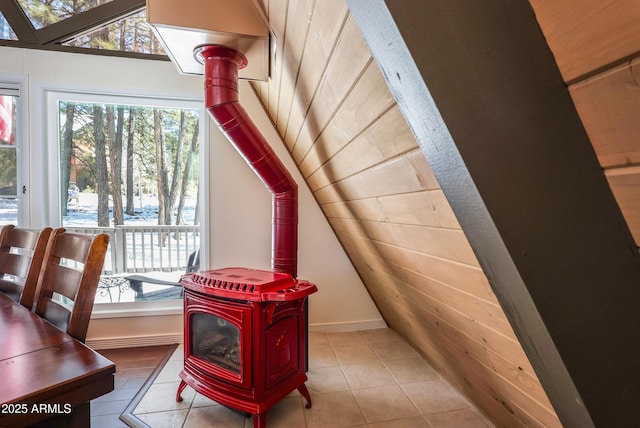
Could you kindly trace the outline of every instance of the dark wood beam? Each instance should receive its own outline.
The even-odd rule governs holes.
[[[436,1],[412,0],[346,0],[407,121],[438,180],[564,427],[636,426],[640,400],[640,337],[634,329],[640,324],[640,262],[636,246],[601,169],[528,0],[458,0]]]
[[[60,44],[78,37],[124,17],[143,10],[146,6],[146,0],[115,0],[43,28],[36,31],[16,0],[0,0],[0,10],[7,20],[18,37],[18,40],[0,40],[0,46],[68,52],[98,55],[169,61],[167,55],[145,54],[130,52],[65,46]]]
[[[66,42],[86,33],[146,8],[146,0],[112,0],[112,1],[75,15],[53,24],[48,25],[38,30],[36,34],[40,44],[49,44]]]
[[[57,44],[42,45],[26,44],[19,41],[7,40],[0,40],[0,46],[29,49],[34,49],[46,51],[62,52],[91,55],[142,59],[147,60],[170,61],[169,57],[165,55],[153,54],[146,54],[134,52],[103,49],[98,49],[59,45]]]
[[[34,28],[22,9],[17,2],[17,0],[4,0],[0,2],[0,11],[15,33],[18,38],[26,43],[38,43]]]

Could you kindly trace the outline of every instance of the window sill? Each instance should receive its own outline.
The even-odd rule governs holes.
[[[183,311],[183,300],[170,300],[146,302],[135,302],[115,303],[95,304],[91,318],[96,319],[123,318],[155,316],[182,315]]]

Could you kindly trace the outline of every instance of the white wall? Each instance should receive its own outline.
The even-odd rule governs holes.
[[[380,315],[293,161],[248,82],[240,81],[240,102],[298,184],[299,210],[298,277],[315,283],[320,291],[309,297],[309,322],[311,327],[340,328],[340,324],[362,327],[384,325]],[[269,270],[271,258],[271,194],[213,123],[211,127],[210,166],[210,198],[211,232],[210,251],[213,268],[239,266]]]
[[[74,91],[106,94],[203,100],[202,76],[180,76],[171,62],[163,62],[0,47],[0,81],[22,82],[29,118],[28,136],[29,174],[27,185],[32,214],[28,225],[35,228],[54,223],[48,203],[49,177],[57,172],[47,170],[48,158],[56,155],[47,151],[45,113],[46,91]],[[299,277],[316,283],[320,291],[310,297],[310,324],[319,328],[363,327],[384,325],[381,317],[278,136],[248,84],[244,81],[241,87],[241,102],[290,171],[299,185],[300,206],[299,221]],[[268,269],[270,265],[271,231],[271,195],[213,124],[210,128],[209,166],[210,186],[209,199],[210,267],[239,266]],[[154,319],[141,319],[138,308],[123,307],[130,315],[115,317],[98,308],[89,329],[88,342],[95,345],[121,343],[128,347],[137,339],[140,344],[162,343],[166,338],[180,337],[182,330],[181,308],[169,305],[153,308]]]

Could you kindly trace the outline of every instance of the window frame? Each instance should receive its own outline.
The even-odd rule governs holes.
[[[209,121],[202,100],[172,97],[159,97],[144,95],[117,94],[59,89],[44,89],[46,154],[45,161],[45,174],[48,178],[44,181],[45,185],[43,196],[46,200],[45,224],[60,228],[62,221],[62,209],[59,194],[60,178],[59,101],[69,101],[83,103],[91,103],[142,106],[148,107],[185,108],[198,110],[200,120],[199,136],[200,140],[199,157],[200,169],[200,201],[203,206],[209,206],[208,192],[209,174],[206,167],[209,157]],[[92,315],[94,319],[139,316],[173,315],[182,313],[183,303],[182,299],[161,301],[96,303]],[[209,226],[209,219],[203,209],[200,215],[201,242],[208,242]],[[204,244],[199,252],[202,261],[208,260],[208,249]]]
[[[17,97],[16,136],[15,146],[16,154],[17,180],[16,185],[18,201],[18,209],[17,226],[27,227],[30,223],[32,217],[30,211],[30,173],[29,163],[30,159],[29,130],[29,107],[28,102],[29,98],[28,85],[28,79],[24,76],[20,76],[4,74],[0,73],[0,95],[11,95]]]

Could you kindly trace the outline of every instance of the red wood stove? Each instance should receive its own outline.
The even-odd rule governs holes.
[[[202,394],[224,405],[253,415],[254,428],[266,426],[266,411],[296,388],[307,401],[306,407],[311,408],[311,398],[306,386],[306,298],[318,288],[308,281],[297,280],[287,273],[241,268],[225,268],[186,275],[181,281],[184,288],[184,319],[185,355],[184,368],[180,374],[181,380],[175,400],[182,401],[181,393],[187,385]]]

